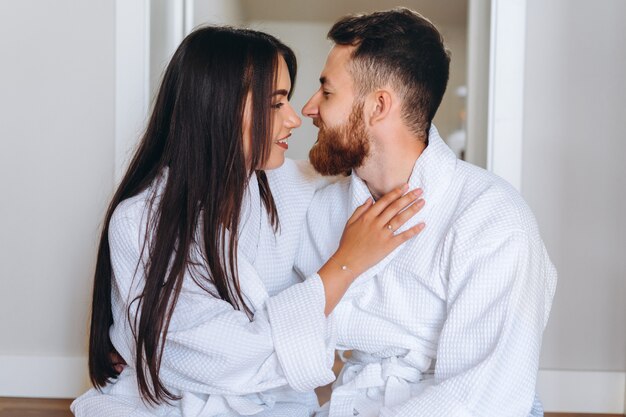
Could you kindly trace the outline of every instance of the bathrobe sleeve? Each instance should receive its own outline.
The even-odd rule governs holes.
[[[253,319],[249,319],[245,313],[234,309],[230,304],[211,295],[195,284],[189,270],[185,277],[184,286],[176,305],[164,345],[160,376],[165,386],[176,391],[228,395],[244,395],[286,385],[298,391],[307,391],[335,380],[331,368],[332,359],[327,346],[330,333],[324,311],[325,299],[323,285],[318,275],[293,286],[273,297],[258,297],[265,290],[251,265],[240,258],[238,273],[242,288],[256,309]],[[125,311],[130,304],[131,320],[135,319],[136,303],[128,302],[141,293],[143,277],[141,268],[136,268],[143,243],[139,230],[144,230],[135,216],[126,216],[122,210],[114,214],[109,229],[109,237],[114,278],[114,301],[117,293]],[[115,323],[113,332],[123,332],[130,356],[124,359],[130,364],[134,364],[133,335],[128,323]],[[123,346],[119,348],[114,334],[111,338],[120,353],[124,352]]]
[[[477,417],[514,416],[525,417],[529,415],[535,394],[535,387],[542,336],[549,312],[556,281],[556,273],[538,236],[525,230],[498,229],[487,227],[487,231],[482,230],[466,236],[452,234],[448,238],[450,258],[445,261],[448,277],[442,277],[447,286],[447,316],[440,336],[433,384],[407,402],[391,409],[382,409],[380,416],[385,417],[418,416],[473,416]]]

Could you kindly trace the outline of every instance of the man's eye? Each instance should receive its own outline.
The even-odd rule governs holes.
[[[322,93],[324,97],[328,97],[331,93],[327,91],[323,91]]]

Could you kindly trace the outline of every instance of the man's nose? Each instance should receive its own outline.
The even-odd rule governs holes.
[[[318,97],[320,93],[319,94],[319,91],[313,95],[303,107],[302,110],[302,115],[306,117],[312,118],[316,117],[319,113],[318,108]]]

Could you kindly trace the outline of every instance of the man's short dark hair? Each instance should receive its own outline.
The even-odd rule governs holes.
[[[402,110],[402,117],[409,128],[420,137],[426,138],[433,118],[440,104],[448,82],[450,57],[444,45],[442,36],[432,23],[417,13],[406,8],[396,8],[391,10],[362,15],[347,16],[335,23],[328,33],[328,38],[338,45],[350,45],[356,47],[352,54],[352,60],[349,68],[354,79],[357,96],[362,97],[378,88],[390,85],[403,101]]]

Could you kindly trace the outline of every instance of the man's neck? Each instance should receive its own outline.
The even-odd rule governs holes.
[[[415,163],[426,147],[424,142],[417,139],[399,147],[397,142],[392,144],[383,149],[373,149],[370,156],[361,167],[355,169],[355,173],[364,181],[375,200],[377,200],[385,194],[394,189],[403,185],[409,181]]]

